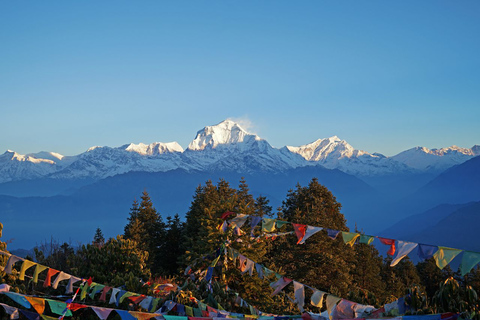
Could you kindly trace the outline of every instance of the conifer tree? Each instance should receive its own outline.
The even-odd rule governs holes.
[[[287,276],[321,290],[345,297],[352,287],[352,277],[350,273],[353,267],[354,256],[353,249],[343,243],[340,234],[335,241],[330,239],[325,232],[321,231],[312,236],[303,245],[297,245],[297,240],[295,236],[289,237],[282,237],[274,242],[273,249],[269,254],[272,262],[276,265],[281,266]],[[348,231],[344,216],[340,212],[341,205],[327,188],[322,186],[315,177],[305,188],[297,184],[296,190],[290,190],[282,205],[279,218],[293,223],[316,226],[335,230]]]
[[[102,232],[100,228],[97,228],[94,236],[93,243],[95,245],[100,247],[104,245],[105,243],[105,239]]]
[[[147,264],[154,274],[161,273],[165,271],[160,269],[162,259],[161,256],[161,248],[164,242],[166,231],[166,226],[161,217],[155,209],[147,191],[146,190],[142,193],[140,205],[135,200],[132,206],[128,223],[125,227],[125,239],[130,239],[136,242],[140,249],[147,251],[149,254]]]

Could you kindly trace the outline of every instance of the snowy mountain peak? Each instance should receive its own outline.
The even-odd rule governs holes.
[[[132,143],[120,148],[124,148],[127,151],[131,152],[135,152],[142,155],[155,155],[167,153],[172,153],[176,152],[181,153],[185,150],[176,142],[160,143],[162,142],[156,142],[148,145],[143,143],[135,144]]]
[[[232,144],[245,142],[253,140],[255,141],[262,140],[257,135],[251,134],[246,131],[237,123],[231,120],[225,120],[214,126],[207,126],[203,129],[197,132],[195,139],[189,144],[188,149],[196,151],[203,150],[206,148],[213,149],[220,145]]]
[[[392,157],[392,159],[405,164],[413,168],[426,171],[434,171],[439,172],[457,164],[463,163],[473,157],[480,154],[478,146],[475,146],[470,149],[466,148],[462,148],[454,145],[455,146],[437,149],[429,149],[425,147],[415,147],[402,152]]]
[[[297,147],[287,146],[287,149],[294,153],[300,154],[304,158],[309,161],[324,161],[328,159],[334,157],[335,159],[348,158],[360,156],[366,154],[366,152],[359,150],[354,149],[353,147],[344,140],[342,140],[336,136],[331,136],[333,137],[323,139],[319,139],[309,144]]]

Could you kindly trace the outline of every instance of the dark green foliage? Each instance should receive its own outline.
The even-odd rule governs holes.
[[[160,274],[165,272],[165,270],[161,269],[162,261],[161,255],[162,251],[161,247],[164,243],[166,234],[166,226],[161,217],[155,209],[147,191],[144,191],[141,197],[140,206],[135,200],[130,212],[129,222],[125,227],[125,239],[129,239],[135,241],[140,249],[148,252],[149,254],[147,264],[154,274]]]
[[[178,273],[180,268],[177,261],[179,253],[181,249],[181,243],[184,224],[181,222],[178,213],[173,217],[167,217],[166,232],[164,242],[160,247],[160,266],[163,271],[168,275],[174,275]]]
[[[353,277],[353,281],[356,288],[349,296],[351,300],[359,303],[378,306],[384,301],[385,296],[386,286],[383,280],[380,276],[383,265],[383,260],[378,251],[374,246],[366,244],[356,244],[354,247],[355,268],[353,268],[351,273]]]
[[[93,243],[94,245],[102,247],[105,243],[105,239],[102,232],[100,228],[97,228],[94,236]]]
[[[77,252],[72,261],[72,265],[71,270],[73,274],[86,278],[92,277],[95,282],[112,286],[119,286],[126,285],[126,290],[136,292],[144,292],[144,288],[139,280],[147,281],[151,276],[150,271],[147,265],[148,253],[138,247],[136,243],[132,240],[124,239],[121,235],[116,238],[110,239],[101,247],[94,244],[83,245]]]
[[[335,240],[330,239],[325,232],[321,231],[311,237],[302,245],[297,245],[296,236],[284,237],[274,241],[272,249],[269,253],[270,260],[277,266],[281,266],[283,271],[288,277],[321,290],[334,293],[340,296],[346,296],[352,287],[353,279],[351,272],[354,267],[354,254],[353,249],[343,243],[340,236]],[[281,219],[300,224],[316,226],[338,230],[347,231],[345,218],[340,212],[341,206],[327,188],[319,184],[317,179],[313,179],[308,186],[304,187],[297,185],[296,189],[289,192],[279,214]]]

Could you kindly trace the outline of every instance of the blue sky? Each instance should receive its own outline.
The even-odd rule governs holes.
[[[306,144],[317,139],[337,135],[359,149],[391,155],[418,145],[434,148],[456,145],[470,147],[480,142],[480,2],[475,0],[458,1],[144,1],[1,1],[0,7],[0,153],[9,148],[20,153],[54,151],[67,155],[77,154],[94,145],[118,146],[131,142],[177,141],[185,148],[199,130],[228,118],[240,119],[250,124],[250,129],[277,147]]]

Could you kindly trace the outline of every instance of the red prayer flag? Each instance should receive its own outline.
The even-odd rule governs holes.
[[[138,304],[146,298],[146,297],[142,295],[140,296],[134,296],[128,297],[134,304]]]
[[[306,231],[307,225],[298,224],[292,223],[293,226],[298,239],[297,244],[302,240],[305,235]]]
[[[235,214],[235,213],[230,211],[226,211],[226,212],[222,214],[221,219],[225,220],[227,217],[233,214]]]
[[[395,253],[396,249],[395,245],[395,241],[394,239],[390,239],[378,237],[378,238],[382,243],[386,245],[390,245],[390,249],[387,252],[387,254],[393,256]]]
[[[50,268],[47,273],[46,278],[43,285],[45,287],[51,286],[51,277],[56,274],[60,272],[59,270],[56,270],[52,268]]]

